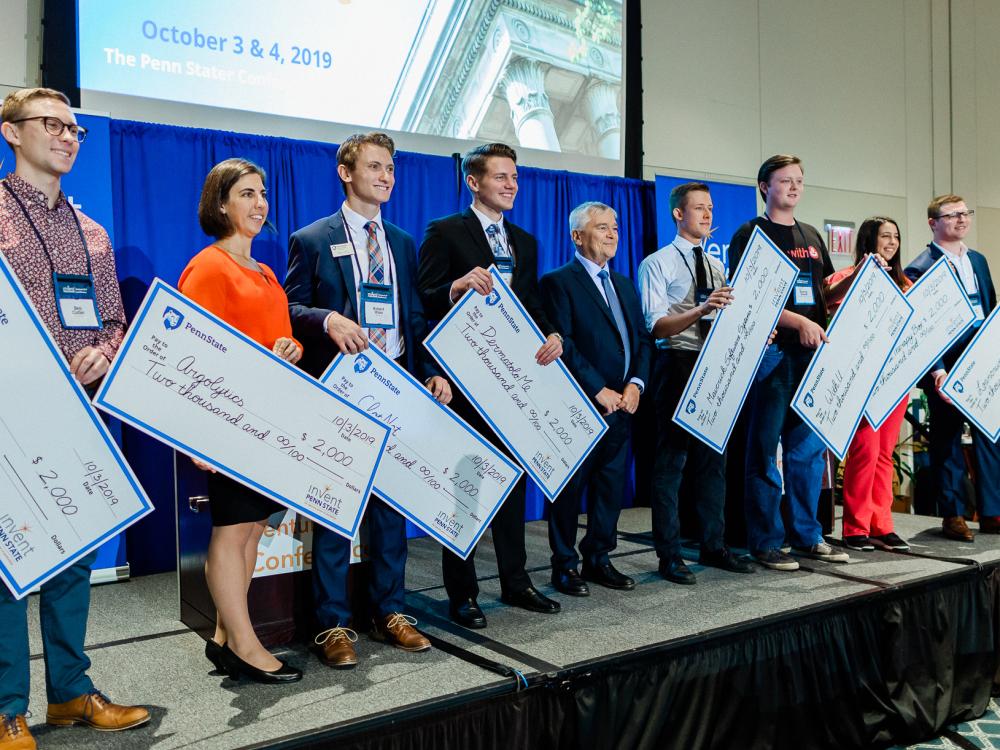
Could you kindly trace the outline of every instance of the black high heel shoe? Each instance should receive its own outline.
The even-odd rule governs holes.
[[[280,660],[281,667],[274,671],[268,671],[262,670],[244,661],[233,652],[227,644],[221,647],[220,657],[227,673],[232,679],[237,680],[244,676],[253,681],[265,684],[279,684],[295,682],[302,678],[302,672]]]
[[[224,647],[209,637],[205,644],[205,656],[213,665],[216,672],[225,673],[226,671],[221,659],[221,653]]]

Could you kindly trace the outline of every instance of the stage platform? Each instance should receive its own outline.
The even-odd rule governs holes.
[[[736,575],[694,565],[697,586],[679,586],[660,579],[651,543],[649,509],[639,508],[623,512],[614,564],[638,582],[634,592],[616,592],[592,586],[590,598],[574,598],[554,593],[549,581],[546,525],[528,524],[529,563],[536,586],[562,603],[562,613],[548,617],[502,606],[489,534],[479,550],[480,601],[490,625],[472,632],[448,622],[440,573],[440,547],[428,539],[412,540],[407,575],[409,611],[435,643],[433,651],[411,655],[360,637],[356,670],[328,670],[302,645],[278,653],[306,672],[300,684],[276,687],[234,682],[210,670],[201,639],[178,621],[176,577],[170,573],[94,588],[88,639],[94,681],[117,701],[150,705],[153,717],[149,726],[123,733],[98,735],[83,728],[57,729],[44,726],[45,696],[37,624],[33,624],[31,725],[41,748],[294,748],[317,747],[453,748],[602,747],[755,748],[887,747],[930,739],[950,723],[971,720],[985,711],[998,678],[1000,629],[1000,536],[979,535],[971,545],[944,540],[938,519],[897,514],[897,531],[914,545],[911,553],[854,553],[848,565],[802,560],[801,571]],[[37,621],[37,599],[29,610]]]

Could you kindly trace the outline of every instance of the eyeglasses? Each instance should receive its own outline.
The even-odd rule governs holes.
[[[956,211],[945,214],[938,215],[937,219],[949,219],[956,220],[962,218],[970,218],[974,216],[975,210],[970,210],[964,211]]]
[[[66,123],[56,117],[48,116],[34,116],[11,121],[13,123],[17,123],[36,120],[41,120],[47,133],[54,136],[61,136],[64,131],[68,130],[71,136],[81,143],[85,140],[88,131],[85,127],[72,123]]]

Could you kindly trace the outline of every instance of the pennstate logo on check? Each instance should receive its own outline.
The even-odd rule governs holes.
[[[964,393],[964,384],[959,379],[954,382],[953,388],[956,393]]]
[[[354,371],[359,374],[367,371],[371,366],[372,362],[366,355],[357,355],[354,365]]]
[[[815,402],[811,393],[806,393],[803,400],[806,407],[812,408]]]
[[[690,399],[684,411],[688,414],[692,414],[697,410],[696,402],[692,399]]]
[[[184,319],[184,315],[179,311],[174,308],[167,306],[163,312],[163,321],[164,327],[168,330],[174,330],[180,327]]]
[[[500,293],[495,289],[486,297],[485,304],[488,306],[493,306],[497,305],[500,301]]]

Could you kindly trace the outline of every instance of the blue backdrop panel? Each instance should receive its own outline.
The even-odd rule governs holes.
[[[710,188],[714,210],[713,215],[713,225],[717,228],[705,247],[706,251],[721,261],[728,272],[728,252],[729,242],[736,230],[745,222],[757,215],[756,194],[756,187],[720,182],[704,181]],[[657,229],[662,244],[669,243],[676,235],[675,223],[669,208],[669,193],[675,186],[691,181],[691,178],[681,178],[664,175],[655,175]]]
[[[134,313],[155,276],[174,285],[189,259],[211,241],[198,228],[197,206],[204,178],[215,163],[234,155],[255,161],[267,171],[271,220],[277,232],[263,235],[254,243],[255,257],[272,267],[280,280],[285,276],[288,238],[293,231],[335,211],[344,199],[336,171],[336,145],[126,121],[111,121],[111,166],[117,263],[128,316]],[[519,170],[521,191],[511,219],[539,237],[539,273],[563,265],[573,254],[567,221],[570,210],[584,200],[601,200],[618,210],[622,238],[615,269],[632,277],[643,256],[656,248],[653,185],[642,181],[524,168]],[[172,452],[162,444],[125,427],[125,453],[157,510],[130,529],[130,562],[135,573],[169,570],[175,566]],[[471,203],[470,195],[460,184],[454,159],[399,151],[396,155],[396,187],[383,215],[415,237],[418,247],[429,220],[452,213]],[[542,517],[546,500],[531,486],[527,517],[532,520]],[[414,525],[408,525],[411,534],[421,533]]]

